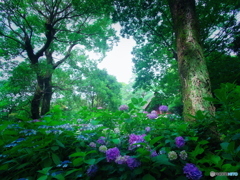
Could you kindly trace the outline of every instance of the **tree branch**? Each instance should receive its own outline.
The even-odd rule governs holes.
[[[77,43],[73,43],[73,45],[72,43],[68,49],[67,53],[64,58],[57,62],[53,65],[53,69],[55,69],[67,59],[71,54],[71,52],[73,48],[76,44]]]

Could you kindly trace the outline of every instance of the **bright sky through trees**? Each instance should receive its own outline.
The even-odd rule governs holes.
[[[112,51],[106,53],[106,56],[103,61],[99,64],[99,68],[103,69],[104,67],[108,72],[110,74],[116,76],[116,77],[119,82],[123,82],[128,83],[130,79],[131,79],[133,75],[132,70],[133,65],[132,61],[132,57],[131,53],[132,49],[136,44],[134,40],[132,38],[128,39],[120,37],[120,43],[119,41],[118,45],[113,47]],[[113,26],[118,32],[118,36],[121,28],[119,24],[114,24]]]

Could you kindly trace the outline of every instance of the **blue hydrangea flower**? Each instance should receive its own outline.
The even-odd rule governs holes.
[[[158,155],[158,153],[154,150],[152,150],[151,153],[151,157],[159,156]]]
[[[61,167],[65,168],[69,166],[68,165],[72,162],[68,160],[66,160],[57,165],[57,167]]]
[[[183,137],[180,136],[175,138],[175,143],[178,148],[180,148],[184,146],[185,145],[185,141]]]
[[[87,170],[87,175],[90,176],[94,176],[98,169],[97,165],[91,165]]]
[[[187,163],[184,167],[183,169],[184,173],[188,179],[197,180],[198,180],[202,177],[202,173],[195,165],[191,163]]]
[[[115,161],[115,160],[120,154],[120,152],[118,148],[116,147],[112,148],[111,148],[106,151],[107,162],[114,161]]]

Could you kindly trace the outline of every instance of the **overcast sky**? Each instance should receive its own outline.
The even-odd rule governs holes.
[[[114,46],[112,50],[113,51],[111,51],[107,53],[105,59],[97,66],[101,69],[105,68],[108,72],[111,75],[117,76],[116,77],[119,82],[123,82],[128,83],[132,76],[133,76],[132,71],[132,65],[133,67],[132,58],[133,57],[131,54],[132,49],[136,44],[134,40],[132,39],[120,38],[120,43],[119,41],[118,46]],[[118,31],[119,34],[120,29],[120,25],[116,24],[112,26]]]

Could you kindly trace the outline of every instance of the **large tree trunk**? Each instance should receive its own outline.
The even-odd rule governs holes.
[[[177,50],[178,66],[182,88],[183,102],[184,107],[183,110],[184,121],[194,121],[194,119],[188,116],[188,114],[195,115],[196,111],[200,110],[209,112],[213,114],[214,112],[214,106],[209,102],[203,99],[205,97],[211,97],[210,81],[209,76],[200,41],[199,35],[198,20],[196,16],[195,5],[195,0],[168,0],[171,13],[173,21],[176,40]]]
[[[50,111],[50,106],[52,95],[52,88],[51,81],[52,75],[49,76],[51,77],[44,78],[44,92],[42,100],[42,102],[41,115],[45,115],[46,113]]]
[[[40,106],[43,94],[43,80],[41,76],[38,76],[37,79],[37,85],[33,98],[31,102],[31,111],[32,119],[38,119],[40,116]]]

